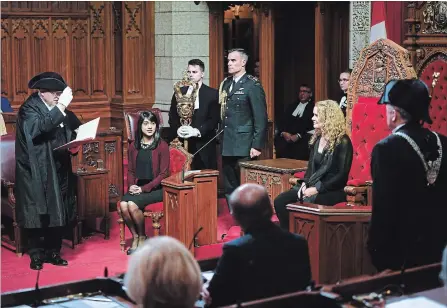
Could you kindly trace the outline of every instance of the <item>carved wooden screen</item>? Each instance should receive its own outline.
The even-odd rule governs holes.
[[[22,2],[2,2],[2,18],[1,22],[2,36],[2,68],[2,94],[10,98],[14,105],[18,105],[24,101],[31,92],[27,85],[28,80],[37,73],[45,71],[55,71],[60,73],[73,90],[74,97],[79,100],[106,99],[106,67],[111,58],[107,46],[108,40],[105,23],[107,11],[103,2],[70,2],[48,1]]]
[[[154,75],[155,60],[154,31],[154,9],[155,5],[153,1],[131,1],[127,2],[111,1],[73,1],[69,2],[55,1],[1,1],[1,8],[1,93],[10,99],[15,112],[31,92],[26,85],[35,74],[45,71],[55,71],[61,74],[73,91],[74,99],[71,109],[84,121],[101,116],[100,126],[104,127],[115,126],[123,128],[123,111],[146,108],[154,103],[155,82]]]
[[[430,115],[433,121],[433,125],[426,125],[431,129],[442,134],[447,135],[447,2],[439,1],[429,1],[425,2],[409,2],[407,6],[407,15],[408,31],[403,45],[408,49],[411,55],[412,62],[419,78],[427,84],[431,90],[432,98],[430,108]],[[433,89],[433,79],[437,80],[436,85]]]

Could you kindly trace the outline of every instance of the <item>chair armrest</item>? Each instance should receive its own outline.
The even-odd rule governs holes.
[[[344,191],[347,194],[346,199],[348,203],[348,205],[353,206],[361,206],[370,205],[369,202],[370,199],[368,195],[370,194],[370,185],[362,184],[364,185],[351,185],[345,186]]]
[[[10,204],[15,205],[16,201],[15,199],[14,190],[15,184],[9,181],[2,180],[2,184],[6,189],[7,187],[8,195],[8,200]]]
[[[297,185],[298,181],[303,180],[300,178],[293,177],[289,179],[289,184],[293,186]]]
[[[366,192],[368,188],[365,184],[364,186],[345,186],[344,190],[347,195],[354,196],[358,194],[361,194],[366,193]]]

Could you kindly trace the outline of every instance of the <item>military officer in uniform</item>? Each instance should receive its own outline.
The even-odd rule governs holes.
[[[228,201],[229,196],[240,184],[240,173],[239,162],[246,161],[254,159],[260,155],[266,139],[267,121],[267,110],[264,90],[259,80],[255,77],[246,73],[246,65],[248,60],[248,56],[244,49],[231,49],[228,54],[228,72],[232,75],[221,82],[219,93],[219,102],[221,106],[221,122],[223,130],[222,145],[222,165],[225,189],[225,195]]]

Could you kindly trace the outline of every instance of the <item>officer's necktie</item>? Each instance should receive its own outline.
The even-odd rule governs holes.
[[[231,92],[235,85],[236,84],[235,79],[233,79],[229,89],[229,92]]]

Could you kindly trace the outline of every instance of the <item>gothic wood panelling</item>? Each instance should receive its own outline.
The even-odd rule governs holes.
[[[260,79],[265,91],[266,96],[268,119],[273,120],[274,118],[274,78],[275,80],[274,71],[275,63],[274,59],[275,47],[274,16],[272,8],[264,6],[259,9],[258,15],[260,16],[259,45],[260,71]],[[270,145],[273,149],[273,144]]]
[[[11,87],[12,89],[11,80],[11,76],[10,72],[11,66],[11,53],[7,51],[11,50],[11,35],[10,20],[6,19],[1,19],[1,60],[2,58],[1,65],[1,94],[7,97],[11,97]],[[2,2],[2,8],[4,3]]]
[[[223,48],[224,31],[223,27],[224,23],[224,10],[221,2],[207,2],[209,9],[209,65],[210,87],[217,88],[221,85],[220,84],[224,77],[224,46]]]
[[[154,70],[154,2],[113,2],[103,1],[81,2],[54,2],[48,1],[34,2],[30,1],[20,2],[2,2],[2,43],[1,48],[2,60],[2,94],[8,97],[16,111],[32,91],[28,89],[27,83],[34,74],[51,70],[59,72],[73,90],[74,99],[70,107],[83,122],[98,116],[103,117],[99,125],[104,128],[112,124],[119,128],[123,127],[123,110],[147,108],[153,103],[155,89]],[[123,91],[125,95],[126,103],[123,102]]]
[[[131,101],[141,101],[149,105],[153,104],[155,82],[153,78],[154,68],[155,63],[154,58],[155,49],[154,42],[154,26],[155,28],[154,17],[155,13],[154,8],[154,2],[135,1],[137,2],[123,2],[123,57],[124,76],[123,85],[124,89],[123,93],[125,104]]]
[[[78,97],[81,99],[88,99],[90,91],[89,79],[84,77],[90,75],[90,66],[88,61],[88,57],[85,56],[86,50],[89,50],[89,20],[73,20],[71,27],[71,57],[75,59],[73,67],[72,82],[71,84],[74,96]]]

